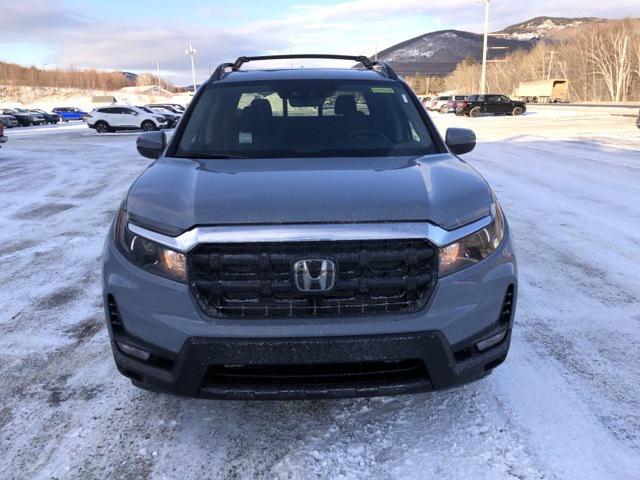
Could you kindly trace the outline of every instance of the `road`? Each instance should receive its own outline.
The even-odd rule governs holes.
[[[520,265],[520,296],[511,352],[505,364],[483,381],[448,391],[397,397],[332,401],[250,402],[203,401],[159,395],[136,389],[114,368],[104,325],[100,292],[100,253],[109,222],[131,182],[149,163],[135,152],[135,133],[98,136],[81,124],[9,130],[9,142],[0,152],[0,306],[0,439],[2,479],[189,478],[543,479],[640,479],[640,191],[640,132],[629,118],[610,115],[606,110],[534,109],[521,118],[457,118],[451,115],[432,115],[442,131],[449,126],[473,127],[480,138],[477,149],[466,157],[492,184],[510,221]]]
[[[541,107],[576,108],[599,108],[597,109],[608,108],[634,109],[636,110],[640,108],[640,103],[626,102],[622,103],[608,102],[600,102],[598,103],[551,103],[529,104],[529,107],[537,110]]]

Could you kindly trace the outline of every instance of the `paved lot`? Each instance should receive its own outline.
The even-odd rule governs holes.
[[[0,385],[0,479],[45,478],[382,478],[565,479],[640,478],[640,160],[640,134],[631,118],[612,114],[608,109],[533,109],[524,118],[463,118],[433,114],[440,127],[469,126],[476,129],[481,144],[467,159],[492,183],[510,220],[520,263],[520,298],[511,353],[505,364],[486,380],[451,391],[399,397],[332,401],[266,402],[259,403],[187,400],[140,391],[115,372],[103,323],[99,281],[100,253],[109,222],[131,182],[149,163],[135,152],[135,133],[98,136],[81,124],[8,130],[9,142],[0,152]]]

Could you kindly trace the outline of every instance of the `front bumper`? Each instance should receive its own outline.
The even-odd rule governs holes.
[[[120,372],[131,379],[136,386],[153,391],[192,397],[220,399],[266,400],[361,397],[415,393],[452,387],[480,379],[505,360],[510,344],[509,334],[500,344],[484,353],[458,360],[441,332],[431,331],[401,334],[371,336],[251,339],[194,337],[188,339],[177,356],[162,361],[142,362],[125,354],[113,343],[114,358]],[[326,372],[336,364],[353,370],[331,374]],[[304,373],[284,374],[292,365],[302,369]],[[376,370],[359,371],[358,368],[374,363]],[[409,361],[425,367],[408,369],[406,365]],[[256,372],[274,372],[262,375]]]
[[[483,377],[504,360],[508,352],[517,290],[516,265],[506,225],[505,238],[498,250],[481,263],[439,280],[427,306],[416,313],[353,317],[241,319],[210,318],[202,313],[187,286],[142,271],[123,258],[115,246],[110,232],[105,246],[103,276],[105,306],[115,362],[120,372],[142,388],[194,397],[237,399],[273,399],[369,396],[418,392],[451,387]],[[327,378],[321,374],[297,375],[294,383],[288,371],[280,376],[276,373],[288,368],[318,373],[338,364],[357,373],[371,365],[386,372],[379,375],[340,375]],[[500,343],[481,353],[475,347],[476,343],[501,331],[508,332]],[[115,341],[141,348],[152,355],[148,361],[139,360],[123,352]],[[416,362],[424,368],[411,375],[396,374],[407,361]],[[512,308],[507,319],[501,316],[506,291],[513,291]],[[262,370],[249,381],[242,381],[242,372],[254,368]],[[114,324],[114,307],[118,320]]]

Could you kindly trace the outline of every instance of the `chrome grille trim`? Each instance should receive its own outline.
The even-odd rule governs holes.
[[[445,246],[484,228],[492,222],[492,216],[487,216],[462,227],[449,231],[427,222],[379,223],[327,224],[224,226],[216,227],[206,226],[193,228],[176,237],[167,236],[128,222],[128,227],[131,232],[175,250],[183,252],[188,252],[198,245],[212,243],[237,243],[319,241],[378,240],[409,239],[425,239],[439,247]]]

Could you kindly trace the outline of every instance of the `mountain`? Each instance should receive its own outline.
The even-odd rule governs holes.
[[[470,56],[478,62],[482,60],[483,35],[459,30],[444,30],[424,34],[399,43],[377,53],[377,59],[387,61],[401,75],[446,75],[452,73],[457,64]],[[519,49],[530,50],[541,39],[558,31],[579,26],[588,22],[598,22],[607,20],[589,17],[580,18],[538,17],[513,25],[493,34],[489,39],[489,47],[500,47],[496,49],[488,49],[488,60],[500,59]]]
[[[399,75],[412,75],[416,74],[429,75],[446,75],[452,72],[457,64],[469,57],[473,57],[477,62],[482,60],[483,36],[479,34],[457,30],[445,30],[425,34],[402,42],[382,51],[377,54],[377,59],[389,62]],[[534,44],[530,41],[524,41],[510,38],[492,37],[488,45],[502,48],[498,50],[488,50],[488,59],[498,59],[518,49],[531,49]]]
[[[604,22],[607,20],[599,18],[593,17],[569,18],[540,16],[533,19],[510,26],[497,33],[504,35],[508,38],[520,40],[537,40],[545,37],[564,29],[573,28],[580,26],[586,23]]]

